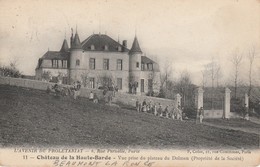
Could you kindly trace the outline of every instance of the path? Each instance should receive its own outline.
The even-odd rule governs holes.
[[[215,127],[223,129],[227,129],[231,130],[230,129],[238,131],[242,131],[248,133],[260,135],[260,129],[252,129],[241,127],[234,127],[228,126],[218,125],[211,123],[207,122],[203,122],[204,125]]]

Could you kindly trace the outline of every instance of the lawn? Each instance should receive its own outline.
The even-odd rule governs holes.
[[[134,110],[123,107],[119,108],[101,104],[95,104],[83,98],[75,100],[67,97],[58,97],[48,94],[43,91],[0,85],[0,143],[1,147],[30,146],[73,146],[96,147],[121,147],[144,148],[164,148],[162,149],[188,148],[258,148],[259,140],[258,135],[232,130],[227,130],[199,124],[192,120],[180,122],[182,121],[159,118],[149,114],[143,113],[138,113]]]

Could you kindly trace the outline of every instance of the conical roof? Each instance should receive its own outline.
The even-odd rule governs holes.
[[[60,50],[60,52],[67,52],[69,49],[67,42],[67,41],[68,40],[64,39],[62,46]]]
[[[132,46],[131,51],[130,49],[130,54],[138,53],[142,53],[141,49],[139,45],[139,43],[136,36],[135,36]]]
[[[72,48],[75,49],[82,49],[82,48],[79,37],[78,33],[76,32],[74,39]]]

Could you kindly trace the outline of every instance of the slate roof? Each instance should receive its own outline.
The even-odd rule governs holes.
[[[152,63],[153,65],[153,69],[155,72],[159,72],[160,71],[159,66],[158,64],[149,58],[145,56],[141,56],[141,63],[147,64]]]
[[[87,51],[102,51],[115,52],[119,52],[118,48],[120,45],[121,49],[122,47],[121,52],[128,52],[129,50],[121,44],[116,41],[110,37],[104,34],[93,34],[81,43],[83,49]],[[94,45],[95,49],[93,50],[91,50],[91,45]],[[109,47],[107,48],[109,49],[105,50],[105,46]]]
[[[149,58],[145,56],[141,56],[141,62],[146,64],[151,63],[156,63],[154,61]]]
[[[72,49],[82,49],[82,45],[81,45],[78,33],[76,32],[73,42],[72,47]]]
[[[142,53],[141,49],[139,45],[139,43],[136,36],[135,36],[132,46],[132,47],[129,53],[132,54],[138,53]]]
[[[68,46],[67,41],[68,40],[64,39],[60,52],[65,52],[69,51],[69,47]]]
[[[48,51],[40,58],[43,59],[47,59],[52,60],[50,59],[63,60],[68,60],[69,58],[69,52],[52,51]]]

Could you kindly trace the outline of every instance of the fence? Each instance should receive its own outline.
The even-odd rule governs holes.
[[[170,99],[166,99],[153,97],[140,95],[134,95],[126,93],[122,93],[118,92],[117,91],[116,96],[114,101],[119,102],[133,106],[137,105],[135,104],[138,99],[141,103],[145,98],[147,102],[152,101],[152,103],[159,103],[164,107],[169,106],[169,109],[171,109],[175,103],[175,101]],[[19,78],[1,77],[0,78],[0,84],[5,85],[9,85],[21,87],[30,88],[40,90],[47,90],[48,85],[50,87],[54,85],[55,83],[46,82],[42,81],[26,79]],[[94,93],[96,93],[99,98],[103,97],[103,90],[85,88],[81,88],[80,91],[80,97],[84,97],[88,98],[91,91]],[[67,85],[62,85],[65,86],[69,86]]]

